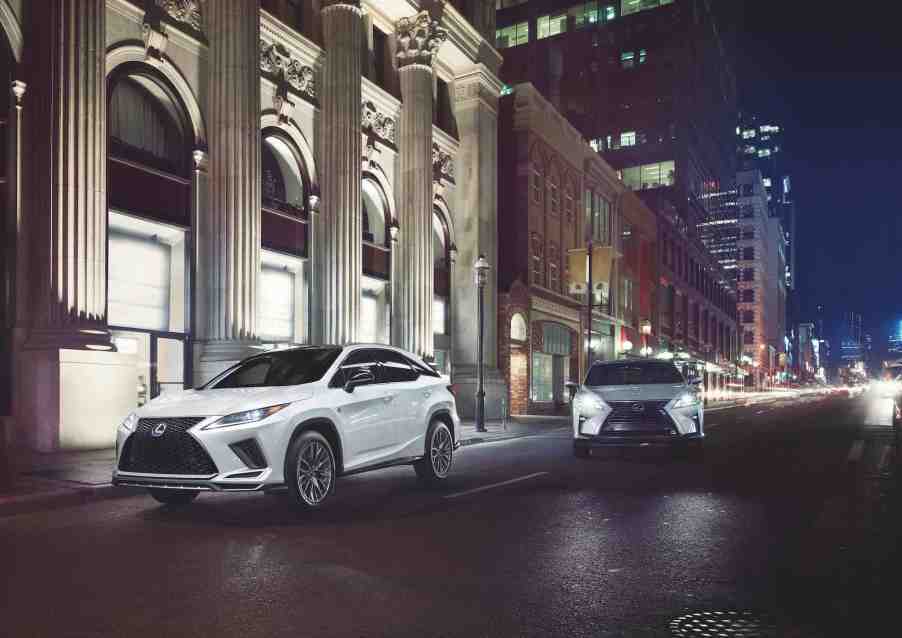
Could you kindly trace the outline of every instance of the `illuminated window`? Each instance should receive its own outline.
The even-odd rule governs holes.
[[[502,88],[501,93],[500,91],[500,96],[504,96],[509,95],[513,93],[513,87],[510,86],[505,84]]]
[[[445,299],[438,297],[434,297],[433,304],[432,318],[433,322],[433,330],[434,334],[446,334],[447,316],[446,318],[447,303]]]
[[[612,5],[609,5],[604,8],[604,19],[606,22],[614,20],[616,17],[616,7]]]
[[[631,51],[623,51],[620,57],[621,67],[625,69],[633,68],[635,65],[635,52]]]
[[[765,177],[764,179],[763,177],[763,183],[766,189],[767,188],[771,188],[772,184],[772,182],[771,178],[769,178]]]
[[[623,147],[634,146],[636,143],[636,131],[628,131],[621,133],[620,138],[620,146]]]
[[[753,129],[742,130],[742,138],[744,139],[748,139],[755,138],[756,136],[756,131]]]
[[[527,325],[525,319],[522,314],[516,313],[512,316],[511,321],[510,336],[512,340],[521,341],[527,341]]]
[[[553,400],[553,355],[536,352],[533,355],[533,362],[531,378],[531,400],[539,402],[549,402]]]
[[[574,22],[577,29],[585,27],[590,25],[595,24],[599,21],[599,15],[598,0],[591,0],[591,1],[578,4],[570,9],[569,14],[574,17]]]
[[[621,172],[621,178],[625,185],[635,191],[664,187],[673,186],[675,179],[675,161],[666,161],[656,163],[624,168]]]
[[[759,149],[757,154],[759,158],[768,157],[772,154],[770,149]]]
[[[640,49],[639,53],[639,57],[638,60],[640,65],[645,63],[647,59],[647,51],[644,49]]]
[[[547,15],[539,17],[537,21],[537,39],[542,39],[565,33],[567,29],[567,13],[553,15]]]
[[[518,46],[529,42],[529,23],[524,21],[498,30],[496,30],[496,47],[500,49]]]
[[[621,0],[621,15],[624,16],[643,11],[657,8],[661,6],[672,4],[674,0]]]

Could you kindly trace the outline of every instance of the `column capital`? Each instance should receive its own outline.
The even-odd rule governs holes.
[[[423,10],[414,16],[399,19],[396,24],[397,48],[397,60],[399,69],[414,65],[422,65],[431,68],[434,58],[442,44],[447,40],[448,32],[440,26],[440,19],[427,10]]]
[[[340,8],[351,9],[359,13],[362,13],[359,0],[321,0],[321,13],[334,8]]]

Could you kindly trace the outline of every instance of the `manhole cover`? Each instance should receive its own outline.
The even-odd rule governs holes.
[[[749,611],[707,611],[688,614],[675,619],[670,622],[670,629],[673,636],[683,638],[709,637],[714,638],[771,638],[776,636],[776,624],[771,620]]]

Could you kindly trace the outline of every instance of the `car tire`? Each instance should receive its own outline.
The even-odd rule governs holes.
[[[199,491],[185,490],[163,489],[149,488],[148,491],[152,498],[162,504],[176,506],[189,504],[199,495]]]
[[[321,508],[334,491],[337,474],[334,451],[328,440],[317,431],[308,430],[295,437],[290,444],[286,454],[285,467],[285,479],[290,495],[295,503],[303,510],[315,510]]]
[[[413,467],[419,480],[429,485],[438,485],[446,480],[452,464],[454,445],[450,429],[442,420],[434,419],[430,423],[426,433],[425,442],[425,456],[414,463]]]

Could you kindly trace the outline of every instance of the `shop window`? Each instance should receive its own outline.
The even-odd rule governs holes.
[[[390,303],[388,296],[388,286],[386,281],[366,276],[362,276],[361,281],[361,300],[358,338],[360,342],[369,343],[389,343],[390,335],[390,317],[389,313]]]
[[[263,342],[290,342],[294,341],[295,285],[295,274],[285,267],[279,267],[264,263],[261,268],[260,279],[258,326],[259,336]]]
[[[524,21],[501,29],[496,30],[496,48],[503,49],[518,46],[529,42],[529,23]]]
[[[540,16],[537,21],[537,39],[543,39],[567,32],[567,13],[560,14]]]
[[[511,318],[510,337],[512,340],[519,341],[526,341],[528,336],[526,320],[523,315],[519,313],[515,313]]]
[[[570,330],[564,326],[553,323],[545,323],[543,326],[543,352],[550,354],[557,355],[569,356],[571,347],[571,339]]]
[[[531,379],[531,388],[530,395],[532,400],[538,402],[552,402],[554,395],[553,372],[554,363],[552,355],[538,352],[534,352],[533,357]]]
[[[433,330],[433,334],[447,334],[447,303],[445,299],[438,297],[434,297],[433,302],[432,314]]]

